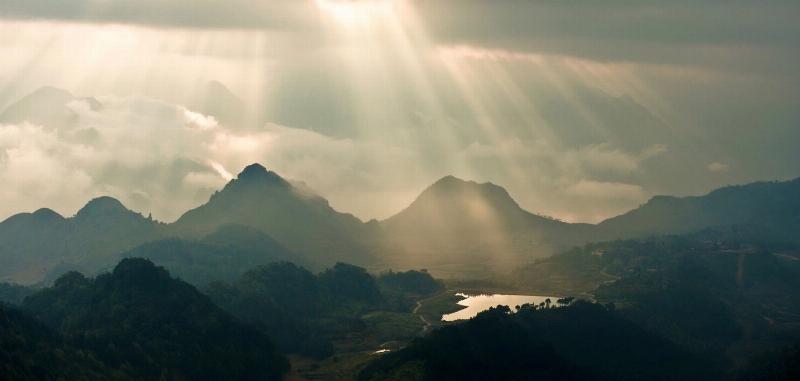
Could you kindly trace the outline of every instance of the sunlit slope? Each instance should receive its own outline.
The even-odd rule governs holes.
[[[406,209],[381,223],[384,245],[382,256],[388,263],[396,266],[429,265],[441,273],[498,269],[550,255],[557,251],[589,242],[691,232],[711,227],[736,226],[743,232],[776,241],[797,242],[800,238],[800,179],[784,182],[761,182],[718,189],[704,196],[682,197],[657,196],[637,209],[595,225],[565,223],[522,210],[503,187],[488,183],[481,184],[462,180],[449,176],[438,181],[427,189]]]
[[[381,223],[389,262],[402,264],[407,261],[419,261],[430,264],[445,264],[450,263],[471,264],[484,263],[490,267],[501,266],[551,254],[560,247],[583,241],[592,227],[586,224],[571,224],[530,213],[522,209],[502,187],[489,183],[479,184],[449,176],[439,180],[428,188],[406,209]]]
[[[203,236],[224,225],[237,224],[249,226],[263,231],[290,249],[306,254],[319,264],[329,265],[338,261],[346,260],[357,263],[364,263],[367,259],[366,250],[361,242],[369,227],[352,215],[338,212],[331,207],[326,200],[301,185],[293,184],[258,164],[254,164],[245,168],[238,176],[210,198],[209,202],[184,214],[169,228],[172,233],[182,236]]]

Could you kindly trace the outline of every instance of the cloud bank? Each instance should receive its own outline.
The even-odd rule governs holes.
[[[246,164],[257,161],[287,177],[307,182],[340,209],[366,219],[385,217],[403,208],[426,186],[446,174],[504,185],[526,209],[573,221],[596,221],[634,207],[654,194],[696,195],[726,184],[800,176],[800,128],[800,23],[800,2],[779,0],[756,4],[748,1],[592,2],[441,0],[325,0],[232,1],[144,0],[8,0],[0,3],[0,108],[20,106],[0,116],[0,175],[6,185],[0,192],[0,216],[46,206],[70,215],[90,197],[108,193],[134,208],[166,221],[202,202]],[[64,88],[86,97],[30,114],[20,100],[43,85]],[[52,91],[48,103],[64,98],[64,92]]]
[[[114,196],[133,209],[166,221],[172,221],[185,211],[202,203],[248,163],[260,162],[290,179],[304,182],[328,198],[341,210],[355,213],[362,218],[385,217],[405,207],[421,189],[449,171],[445,168],[432,170],[422,159],[424,154],[399,145],[329,137],[307,130],[269,124],[254,130],[240,131],[222,125],[213,117],[180,106],[142,97],[99,96],[94,98],[71,100],[63,105],[74,116],[72,124],[60,123],[56,127],[26,123],[0,125],[0,178],[16,179],[13,186],[4,187],[0,193],[1,216],[48,206],[66,215],[74,214],[89,198],[104,195]],[[488,178],[518,192],[518,198],[560,206],[584,200],[587,204],[602,201],[642,202],[644,197],[639,185],[592,181],[585,178],[598,171],[625,176],[638,173],[643,162],[664,150],[658,147],[631,154],[601,144],[565,152],[543,143],[534,150],[529,143],[513,140],[497,145],[472,144],[456,154],[455,161],[466,163],[474,170],[456,174],[471,178],[481,178],[480,166],[495,167],[514,159],[524,174],[513,171]],[[610,205],[602,204],[602,210],[589,208],[602,215]],[[560,168],[550,167],[555,162]]]

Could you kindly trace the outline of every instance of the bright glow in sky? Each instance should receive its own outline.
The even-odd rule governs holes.
[[[324,12],[329,14],[337,21],[347,25],[360,24],[374,22],[376,18],[393,17],[395,10],[395,6],[394,1],[390,0],[315,0],[317,6]]]
[[[407,206],[426,185],[447,174],[503,185],[525,209],[572,221],[598,221],[636,206],[656,194],[698,194],[727,184],[800,176],[800,73],[800,27],[796,21],[800,3],[776,0],[768,7],[744,1],[682,1],[638,6],[627,1],[591,2],[440,0],[275,0],[270,2],[191,0],[64,0],[10,0],[0,3],[0,180],[0,217],[47,206],[69,216],[93,196],[112,195],[134,209],[168,221],[201,202],[249,163],[257,161],[289,178],[304,181],[339,208],[365,219],[386,217]],[[68,91],[47,90],[22,100],[45,85]]]

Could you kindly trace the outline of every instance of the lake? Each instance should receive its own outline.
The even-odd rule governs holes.
[[[516,305],[520,306],[527,303],[532,304],[539,304],[549,298],[554,305],[559,297],[547,296],[519,295],[489,294],[474,295],[459,293],[455,295],[465,298],[457,303],[467,308],[448,314],[442,316],[442,321],[452,321],[469,319],[481,312],[487,310],[491,307],[495,307],[499,305],[508,305],[513,312]]]

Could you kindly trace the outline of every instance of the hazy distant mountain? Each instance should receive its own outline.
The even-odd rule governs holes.
[[[636,209],[596,225],[566,223],[524,211],[502,187],[489,183],[480,184],[448,176],[429,186],[409,207],[381,223],[363,223],[352,215],[338,212],[323,198],[299,183],[292,183],[258,164],[251,164],[205,204],[187,212],[172,224],[161,224],[129,210],[115,199],[103,197],[91,201],[72,218],[65,218],[48,209],[15,215],[0,223],[0,280],[31,284],[76,269],[91,273],[110,266],[120,253],[148,242],[178,236],[187,242],[167,241],[137,249],[137,255],[167,256],[156,260],[184,276],[175,266],[190,261],[203,268],[236,252],[242,254],[226,268],[238,274],[244,264],[275,259],[296,261],[317,270],[341,261],[377,268],[398,268],[427,267],[439,276],[472,274],[505,269],[587,242],[689,232],[711,227],[735,226],[753,239],[800,242],[800,179],[784,182],[765,182],[722,188],[703,196],[682,198],[658,196]],[[238,246],[237,252],[208,246]],[[199,259],[198,250],[213,258]],[[177,263],[160,262],[168,257]],[[296,254],[287,254],[275,244]]]
[[[583,224],[569,224],[550,218],[534,214],[524,210],[516,203],[504,188],[491,183],[478,183],[471,181],[465,181],[452,176],[448,176],[439,180],[422,192],[408,208],[380,223],[384,228],[394,234],[428,235],[430,239],[448,238],[455,236],[469,239],[471,234],[494,234],[519,233],[534,234],[538,236],[530,239],[552,240],[553,233],[559,233],[564,229],[579,226],[588,227]]]
[[[501,264],[502,260],[515,261],[550,255],[556,248],[583,240],[592,225],[584,224],[569,224],[525,211],[515,202],[504,188],[491,183],[481,184],[449,176],[441,179],[423,191],[409,207],[381,223],[383,234],[391,254],[403,262],[411,258],[427,263],[484,263]]]
[[[213,116],[222,124],[229,128],[236,129],[248,127],[245,124],[246,108],[244,102],[224,85],[217,81],[210,81],[206,85],[201,94],[201,99],[193,107],[204,114]]]
[[[78,115],[68,107],[68,103],[79,100],[83,100],[93,109],[98,109],[102,106],[98,101],[92,98],[77,98],[68,91],[52,87],[42,87],[7,107],[0,115],[0,123],[12,124],[29,123],[55,129],[74,126],[78,119]]]
[[[170,226],[171,231],[180,236],[203,236],[224,225],[233,224],[246,225],[263,231],[290,249],[304,254],[317,265],[329,265],[342,260],[363,264],[367,258],[365,249],[361,242],[368,229],[366,225],[352,215],[338,212],[329,205],[328,201],[304,187],[293,184],[258,164],[251,164],[220,191],[211,196],[209,202],[186,213]]]
[[[159,223],[127,209],[118,201],[107,196],[92,200],[73,217],[65,218],[49,209],[15,215],[0,223],[0,280],[28,284],[50,279],[72,269],[90,273],[109,267],[119,258],[118,254],[148,242],[170,237],[181,237],[192,240],[203,238],[200,242],[189,241],[178,243],[171,241],[138,248],[134,253],[165,256],[177,261],[180,252],[180,261],[197,261],[209,264],[237,252],[236,261],[227,263],[230,271],[251,262],[261,264],[274,260],[289,260],[319,268],[344,260],[362,264],[368,260],[366,245],[361,243],[370,228],[352,215],[340,213],[331,208],[326,200],[301,185],[294,185],[256,163],[246,168],[221,191],[212,196],[208,203],[188,212],[172,225]],[[200,258],[195,250],[200,248],[212,258]],[[238,246],[231,251],[228,246]]]
[[[257,330],[244,325],[212,303],[210,299],[185,282],[171,278],[167,271],[144,259],[130,258],[121,261],[112,272],[89,279],[76,272],[68,273],[57,280],[52,288],[45,289],[25,299],[22,309],[64,335],[66,339],[94,352],[107,366],[123,370],[135,379],[150,380],[164,379],[177,380],[279,380],[289,367],[285,358],[277,353],[268,338]]]
[[[710,227],[741,225],[760,230],[776,239],[794,240],[800,242],[800,178],[784,182],[760,182],[717,189],[704,196],[692,197],[684,197],[656,196],[640,207],[624,214],[604,221],[597,226],[597,238],[605,239],[632,238],[650,235],[687,233]]]
[[[382,249],[382,256],[388,264],[401,267],[413,264],[417,266],[431,266],[438,274],[474,272],[495,269],[549,255],[572,246],[589,242],[691,232],[711,227],[734,226],[748,234],[749,239],[800,242],[800,179],[784,182],[761,182],[718,189],[704,196],[679,198],[659,195],[637,209],[595,225],[565,223],[530,213],[522,209],[502,187],[490,183],[478,184],[449,176],[439,180],[424,191],[409,207],[381,223],[385,245]]]
[[[291,261],[302,264],[306,262],[303,256],[288,249],[261,231],[243,225],[226,225],[199,240],[188,239],[168,238],[146,243],[122,254],[123,257],[131,257],[146,258],[167,269],[173,275],[198,287],[204,287],[215,281],[231,282],[252,268],[280,261]]]
[[[117,259],[114,254],[162,236],[163,225],[127,209],[118,200],[108,197],[100,197],[88,202],[74,217],[65,218],[50,209],[40,209],[33,213],[23,213],[12,216],[0,223],[0,279],[23,283],[34,283],[45,278],[57,267],[63,270],[76,269],[94,272],[103,267],[112,265]]]

